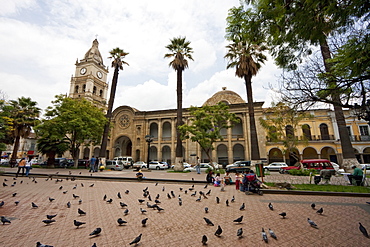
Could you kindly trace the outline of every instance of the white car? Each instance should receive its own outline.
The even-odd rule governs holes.
[[[365,174],[370,174],[370,164],[360,164],[362,171],[363,169]]]
[[[167,162],[151,161],[150,163],[149,161],[149,165],[148,169],[153,169],[157,170],[164,169],[168,169],[169,167],[167,163]]]
[[[138,161],[133,164],[133,168],[137,170],[144,168],[148,167],[147,166],[147,164],[143,161]]]
[[[270,163],[269,165],[262,167],[266,170],[271,171],[279,171],[280,169],[280,168],[289,166],[286,163],[282,162],[272,162],[274,163]]]
[[[207,163],[201,163],[200,166],[200,170],[201,172],[205,172],[208,168],[209,169],[213,170],[213,167]],[[193,167],[189,167],[184,169],[184,171],[196,172],[196,170],[195,166]]]

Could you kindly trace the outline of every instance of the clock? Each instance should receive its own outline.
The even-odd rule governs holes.
[[[87,69],[85,68],[81,68],[80,73],[82,75],[84,75],[86,73]]]
[[[126,114],[122,115],[119,119],[119,124],[121,128],[125,128],[129,127],[130,123],[130,119],[128,115]]]
[[[98,78],[101,79],[103,75],[102,74],[99,70],[97,73]]]

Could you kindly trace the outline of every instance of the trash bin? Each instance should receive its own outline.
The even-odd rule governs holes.
[[[263,165],[262,163],[257,163],[256,166],[256,175],[259,177],[263,177],[265,176],[264,172]]]
[[[320,183],[321,179],[321,176],[319,175],[315,175],[314,178],[314,182],[316,185]]]

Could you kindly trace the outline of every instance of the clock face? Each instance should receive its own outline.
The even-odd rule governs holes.
[[[103,75],[102,74],[99,70],[97,73],[98,78],[100,78],[101,79]]]
[[[119,124],[121,128],[125,128],[129,127],[130,123],[130,119],[128,115],[126,114],[122,115],[119,119]]]
[[[86,73],[87,69],[85,68],[81,68],[80,73],[82,75],[84,75]]]

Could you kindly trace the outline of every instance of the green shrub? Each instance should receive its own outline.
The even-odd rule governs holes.
[[[311,174],[309,173],[316,174],[317,174],[317,170],[313,169],[305,170],[307,169],[293,169],[288,171],[288,172],[290,175],[301,176],[308,176]]]

